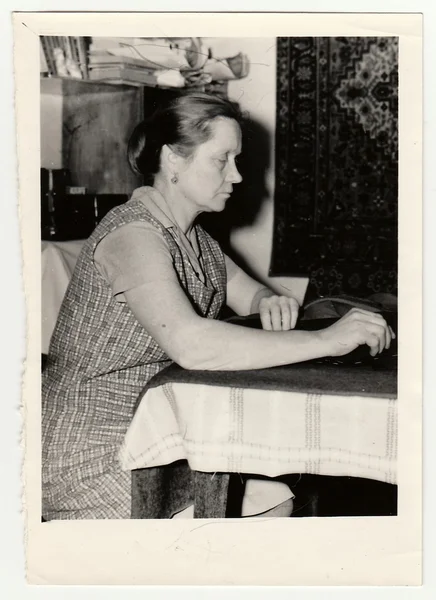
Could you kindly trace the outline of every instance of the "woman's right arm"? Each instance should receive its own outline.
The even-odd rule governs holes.
[[[390,336],[386,323],[377,315],[360,311],[352,311],[332,327],[320,332],[255,330],[199,316],[179,283],[168,248],[162,234],[149,224],[136,222],[122,227],[108,235],[97,247],[94,258],[97,266],[111,287],[115,297],[126,302],[140,324],[145,328],[172,360],[188,369],[225,370],[254,369],[299,362],[329,355],[345,354],[361,344],[368,344],[374,353],[390,343]]]
[[[253,329],[211,319],[202,318],[196,313],[175,277],[153,284],[146,284],[125,292],[126,301],[136,318],[157,342],[170,358],[186,369],[207,370],[241,370],[256,369],[295,363],[330,355],[346,354],[361,344],[367,344],[374,354],[390,344],[390,331],[384,320],[378,315],[354,309],[332,327],[318,332],[298,331],[269,331]]]

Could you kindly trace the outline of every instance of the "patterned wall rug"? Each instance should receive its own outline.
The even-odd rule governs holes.
[[[313,295],[346,293],[363,296],[376,292],[397,292],[398,133],[398,38],[380,37],[350,38],[278,38],[275,215],[271,275],[309,274]]]

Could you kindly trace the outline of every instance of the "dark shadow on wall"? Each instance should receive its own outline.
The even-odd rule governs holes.
[[[238,167],[243,179],[241,183],[234,186],[234,191],[223,212],[219,213],[206,213],[200,216],[200,222],[205,228],[220,244],[224,251],[238,263],[240,267],[250,273],[250,268],[245,262],[230,246],[230,235],[232,230],[248,226],[253,224],[258,214],[262,204],[268,197],[268,192],[266,184],[266,174],[271,165],[271,133],[259,122],[247,119],[243,126],[243,135],[242,152],[238,160]]]

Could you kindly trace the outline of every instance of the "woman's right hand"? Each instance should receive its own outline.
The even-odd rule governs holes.
[[[372,357],[390,347],[391,340],[396,337],[394,333],[383,317],[379,314],[371,312],[361,309],[353,308],[343,317],[335,323],[327,328],[318,332],[320,339],[327,345],[329,356],[342,356],[349,353],[354,350],[359,346],[365,344],[369,346]]]

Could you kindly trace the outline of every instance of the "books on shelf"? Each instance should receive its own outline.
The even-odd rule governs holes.
[[[41,64],[41,71],[47,72],[50,76],[57,76],[70,77],[78,79],[88,79],[87,39],[82,37],[64,36],[40,36],[41,47],[42,47],[45,64]]]
[[[85,43],[84,39],[79,37],[70,38],[78,61],[78,64],[82,72],[84,80],[88,78],[88,52],[87,43]]]
[[[43,55],[45,60],[45,65],[41,60],[41,72],[45,70],[44,67],[45,66],[49,75],[56,75],[56,70],[54,62],[54,57],[52,53],[51,46],[48,36],[40,36],[40,40],[43,51]]]

